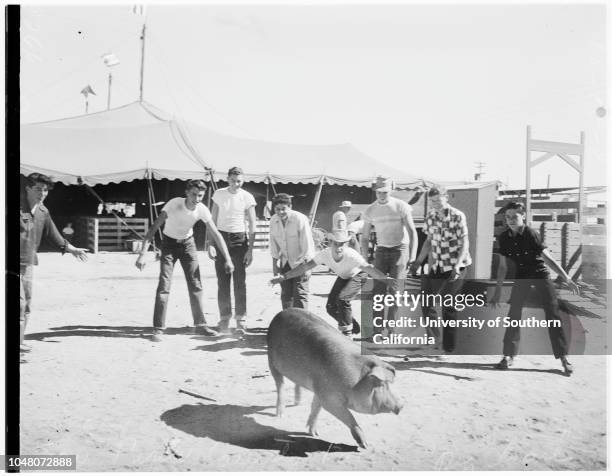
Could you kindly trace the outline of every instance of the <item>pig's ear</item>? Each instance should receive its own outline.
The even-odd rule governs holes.
[[[376,385],[381,385],[385,382],[393,382],[395,372],[393,368],[389,369],[383,366],[375,365],[371,370],[368,376],[372,378],[376,381]]]

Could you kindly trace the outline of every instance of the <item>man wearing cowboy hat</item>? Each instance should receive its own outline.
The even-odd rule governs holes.
[[[360,332],[360,325],[352,316],[351,300],[360,292],[362,281],[368,276],[377,279],[386,279],[385,275],[370,264],[357,252],[346,245],[350,239],[348,232],[344,229],[337,229],[328,235],[331,245],[327,248],[318,252],[311,260],[301,264],[285,274],[270,280],[271,284],[280,283],[285,280],[295,278],[307,272],[319,264],[326,265],[338,276],[328,296],[326,307],[327,313],[337,321],[339,330],[345,335],[349,337]]]
[[[413,262],[416,258],[418,242],[416,229],[412,217],[412,207],[405,202],[389,195],[393,188],[391,179],[378,177],[374,186],[377,200],[366,208],[362,216],[364,224],[361,240],[361,251],[364,259],[368,259],[368,243],[372,226],[375,226],[377,246],[374,257],[374,266],[392,279],[388,285],[380,281],[375,282],[374,294],[395,294],[399,289],[398,280],[405,280],[407,264]],[[397,307],[393,306],[388,309],[387,319],[393,320],[397,311]],[[377,311],[373,318],[378,317],[384,311]]]
[[[332,230],[346,229],[348,224],[347,215],[350,210],[352,206],[351,201],[342,201],[340,206],[338,210],[333,214],[332,219]]]

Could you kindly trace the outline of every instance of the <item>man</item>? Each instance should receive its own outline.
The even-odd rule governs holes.
[[[504,370],[512,366],[518,351],[520,339],[520,328],[518,324],[522,317],[522,310],[526,299],[534,287],[542,299],[546,319],[549,325],[548,330],[554,356],[561,362],[567,376],[573,374],[573,368],[567,359],[568,345],[562,328],[551,324],[561,322],[556,292],[548,271],[547,266],[563,278],[572,293],[579,294],[579,288],[570,278],[565,271],[551,256],[539,234],[525,223],[526,214],[523,203],[514,202],[506,206],[505,217],[508,228],[498,238],[500,259],[497,276],[497,284],[494,295],[490,302],[492,306],[497,306],[500,300],[501,288],[507,272],[507,262],[508,258],[516,267],[516,280],[511,293],[508,316],[516,327],[512,326],[506,328],[503,344],[503,359],[497,364],[497,368]]]
[[[272,266],[274,277],[281,273],[285,274],[299,265],[312,259],[315,254],[315,248],[310,225],[307,217],[301,213],[293,210],[291,196],[283,192],[273,196],[272,203],[275,214],[270,221],[270,249],[272,257]],[[281,300],[283,309],[295,307],[307,310],[310,272],[307,272],[303,275],[281,281]]]
[[[428,274],[421,277],[421,291],[427,295],[438,294],[444,296],[450,295],[454,296],[461,292],[466,269],[472,263],[469,251],[469,244],[467,223],[465,214],[448,203],[448,197],[446,189],[440,186],[433,186],[428,192],[428,202],[431,207],[426,216],[423,231],[427,237],[415,262],[411,264],[410,272],[414,274],[427,258],[429,266]],[[455,349],[456,343],[456,328],[451,326],[455,321],[457,312],[453,306],[442,306],[442,323],[451,323],[450,327],[444,327],[442,339],[442,349],[444,354],[452,353]],[[435,308],[426,301],[422,305],[422,314],[432,321],[437,319]],[[438,337],[438,328],[428,328],[427,332]]]
[[[359,253],[361,253],[361,248],[360,244],[363,231],[364,222],[360,215],[356,220],[352,222],[347,225],[347,229],[350,239],[349,246]]]
[[[225,271],[230,274],[235,269],[224,241],[213,222],[209,209],[201,202],[205,194],[206,186],[202,180],[189,180],[186,185],[185,197],[173,198],[165,204],[160,214],[145,236],[139,256],[135,264],[141,271],[145,266],[145,254],[157,230],[164,224],[160,263],[160,272],[154,309],[153,324],[154,328],[152,338],[153,342],[160,342],[164,333],[167,308],[173,270],[176,260],[180,261],[186,278],[196,335],[213,336],[218,334],[206,325],[202,302],[203,292],[195,242],[193,235],[193,226],[199,220],[204,222],[225,258]]]
[[[407,264],[415,260],[418,242],[410,205],[389,195],[392,190],[391,180],[379,177],[374,185],[377,200],[366,208],[362,216],[364,223],[361,239],[361,252],[364,259],[368,260],[368,245],[371,228],[375,226],[377,245],[374,258],[374,267],[392,279],[388,285],[384,281],[376,280],[374,287],[374,296],[387,293],[394,294],[399,291],[399,285],[401,280],[405,279]],[[387,319],[392,320],[396,318],[397,306],[390,306]],[[383,317],[380,313],[385,311],[376,311],[374,317]],[[382,330],[375,328],[375,332]]]
[[[271,284],[282,283],[287,280],[297,278],[320,264],[326,265],[338,276],[328,296],[326,307],[327,313],[337,321],[339,331],[348,337],[360,333],[360,325],[352,316],[351,302],[360,291],[363,280],[368,276],[377,279],[386,279],[385,275],[370,264],[357,252],[345,245],[349,242],[350,238],[346,230],[339,229],[329,234],[331,246],[320,251],[310,260],[271,280]]]
[[[87,261],[86,249],[77,248],[64,239],[57,229],[48,210],[43,203],[53,185],[52,181],[48,176],[37,173],[32,173],[26,178],[25,193],[21,198],[20,209],[20,353],[29,352],[32,348],[23,342],[26,328],[31,310],[33,275],[33,266],[38,265],[37,252],[43,238],[50,242],[62,251],[62,254],[68,252],[81,261]]]
[[[256,203],[252,194],[242,189],[244,181],[243,172],[239,167],[231,167],[227,174],[228,187],[217,189],[212,198],[213,202],[212,217],[228,249],[235,268],[233,274],[226,274],[225,269],[225,260],[214,246],[208,248],[209,257],[215,261],[215,267],[218,285],[218,304],[220,316],[219,327],[220,332],[226,333],[229,328],[229,322],[232,316],[232,308],[230,287],[233,278],[233,283],[235,306],[236,334],[244,335],[246,328],[247,311],[246,286],[246,269],[252,262],[256,223],[255,208]],[[245,223],[248,222],[248,237]]]
[[[340,206],[338,210],[332,215],[332,230],[347,229],[348,221],[347,216],[353,204],[349,201],[342,201]]]

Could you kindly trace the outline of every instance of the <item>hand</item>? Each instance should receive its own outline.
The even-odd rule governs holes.
[[[225,262],[224,266],[226,274],[232,274],[234,271],[234,266],[230,258]]]
[[[88,256],[87,255],[88,249],[82,248],[71,247],[69,251],[73,256],[83,262],[87,261],[88,260]]]
[[[495,291],[493,296],[488,302],[489,305],[493,307],[498,307],[500,304],[500,300],[501,290],[499,286],[496,286]]]
[[[579,287],[574,281],[570,279],[566,284],[573,294],[580,295],[580,289]]]
[[[246,253],[244,257],[244,261],[245,267],[251,266],[249,265],[252,264],[253,258],[253,252],[251,248],[249,248]]]
[[[211,245],[208,248],[207,253],[208,251],[208,256],[211,260],[215,260],[217,256],[215,247]]]
[[[455,267],[451,270],[449,281],[455,281],[459,278],[461,273],[459,269]]]
[[[418,276],[417,275],[417,272],[420,266],[418,262],[414,261],[409,264],[409,274],[414,277]]]
[[[145,267],[146,263],[145,264],[145,259],[144,254],[140,254],[137,259],[135,265],[141,272]]]
[[[281,275],[275,277],[269,281],[270,285],[280,284],[283,280],[284,282],[284,277]]]

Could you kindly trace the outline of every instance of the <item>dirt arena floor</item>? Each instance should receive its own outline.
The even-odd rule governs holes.
[[[34,274],[33,313],[26,340],[34,348],[21,365],[21,453],[35,455],[76,454],[78,471],[187,471],[414,470],[606,470],[606,397],[607,375],[606,356],[572,356],[575,374],[566,378],[553,356],[521,356],[514,368],[506,372],[493,369],[500,356],[454,356],[445,362],[435,356],[383,357],[398,369],[393,391],[406,402],[401,414],[356,415],[371,447],[358,450],[347,428],[323,410],[317,439],[304,433],[311,400],[307,391],[302,406],[289,406],[281,420],[274,416],[275,386],[268,370],[265,339],[267,324],[280,309],[279,287],[269,287],[271,260],[267,252],[258,251],[247,276],[250,333],[245,340],[194,336],[184,277],[177,264],[168,314],[168,335],[162,343],[151,343],[149,336],[159,266],[152,259],[142,273],[135,268],[136,255],[124,253],[99,253],[84,263],[58,253],[43,253]],[[200,252],[208,322],[217,324],[216,283],[212,262]],[[311,279],[311,310],[330,322],[323,309],[334,276],[320,273]],[[592,323],[585,320],[585,328],[593,333]]]

